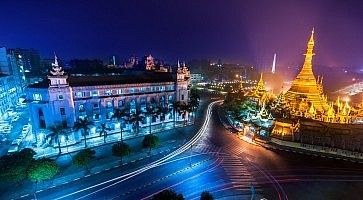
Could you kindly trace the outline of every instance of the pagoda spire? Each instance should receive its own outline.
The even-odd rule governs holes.
[[[56,55],[54,51],[54,63],[52,63],[52,66],[55,67],[59,67],[58,60],[57,56]]]
[[[314,44],[314,29],[313,27],[310,38],[307,45],[307,50],[306,50],[304,63],[302,69],[300,73],[311,74],[313,74],[312,69],[312,59],[315,54],[314,52],[313,54]]]

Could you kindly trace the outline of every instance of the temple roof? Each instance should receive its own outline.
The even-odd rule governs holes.
[[[147,83],[152,83],[171,82],[175,82],[176,80],[175,74],[163,72],[155,72],[147,71],[149,72],[141,71],[130,71],[129,73],[114,75],[100,75],[98,76],[94,75],[80,76],[71,75],[67,80],[70,86],[74,87],[81,86],[87,86],[108,85],[126,84]],[[49,88],[49,80],[43,80],[45,81],[27,86],[30,88]]]

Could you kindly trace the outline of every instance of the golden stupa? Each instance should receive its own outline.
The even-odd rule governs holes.
[[[291,88],[285,93],[285,97],[288,102],[293,109],[298,110],[301,101],[305,101],[310,103],[316,111],[323,112],[329,109],[329,107],[323,94],[322,85],[322,79],[317,81],[313,73],[312,66],[312,59],[315,54],[313,53],[314,43],[314,29],[313,29],[309,40],[307,46],[307,51],[306,51],[304,63],[301,70],[293,82]]]

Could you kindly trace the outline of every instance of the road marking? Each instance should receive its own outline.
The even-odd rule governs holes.
[[[55,200],[63,199],[82,192],[104,185],[111,182],[115,182],[101,188],[82,196],[76,199],[82,199],[101,191],[111,187],[136,176],[150,169],[160,166],[164,164],[169,160],[179,155],[189,149],[191,145],[195,144],[198,140],[202,138],[203,135],[208,129],[209,122],[211,118],[212,113],[212,109],[215,104],[224,101],[219,99],[219,101],[215,101],[209,104],[207,108],[206,116],[202,126],[198,131],[193,137],[193,138],[183,145],[180,145],[180,148],[179,148],[167,155],[155,161],[150,163],[139,169],[134,171],[102,182],[67,194],[57,198]]]

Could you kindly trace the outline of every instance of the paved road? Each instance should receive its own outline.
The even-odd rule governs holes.
[[[186,199],[198,199],[200,193],[205,190],[212,191],[215,197],[221,199],[251,199],[252,189],[256,194],[256,200],[263,197],[270,199],[361,199],[363,188],[363,165],[336,160],[278,151],[271,151],[242,141],[232,134],[221,125],[217,112],[213,110],[211,117],[204,129],[191,148],[185,147],[184,152],[156,165],[150,169],[136,173],[121,172],[118,168],[68,184],[63,187],[55,188],[37,193],[38,199],[146,199],[165,188],[171,188],[178,192],[183,193]],[[120,175],[125,173],[129,175]]]

